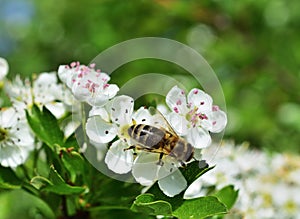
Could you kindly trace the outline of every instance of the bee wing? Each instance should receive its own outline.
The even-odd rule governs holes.
[[[167,120],[163,114],[157,109],[153,107],[149,107],[149,111],[152,116],[152,121],[153,125],[157,127],[161,127],[167,130],[173,134],[173,135],[178,137],[178,135],[171,125]]]

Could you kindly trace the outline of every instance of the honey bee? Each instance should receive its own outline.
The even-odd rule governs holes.
[[[134,143],[135,144],[124,150],[134,149],[146,151],[160,154],[158,164],[163,165],[162,159],[164,155],[170,156],[176,160],[179,161],[182,166],[185,166],[185,162],[189,161],[193,158],[194,150],[193,146],[184,139],[177,135],[171,126],[162,114],[156,110],[159,114],[163,121],[166,127],[158,127],[151,125],[143,124],[141,123],[137,124],[134,120],[132,125],[127,130],[129,136]]]

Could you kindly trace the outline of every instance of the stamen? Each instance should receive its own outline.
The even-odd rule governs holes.
[[[76,66],[76,62],[72,62],[70,65],[72,68]]]
[[[209,118],[204,114],[200,114],[199,117],[201,120],[207,120]]]
[[[179,113],[179,111],[177,107],[174,107],[173,110],[177,113]]]

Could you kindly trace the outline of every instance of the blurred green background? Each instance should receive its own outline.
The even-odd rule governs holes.
[[[238,1],[228,0],[214,0],[198,1],[194,0],[116,1],[102,0],[77,1],[57,0],[46,1],[32,0],[0,0],[0,56],[5,57],[10,65],[10,79],[17,73],[26,76],[39,72],[56,70],[58,66],[76,60],[86,64],[102,51],[109,47],[125,40],[139,37],[152,36],[170,38],[186,44],[195,49],[203,55],[215,71],[223,87],[226,100],[229,119],[229,123],[224,137],[233,139],[237,142],[249,141],[253,147],[257,147],[272,151],[284,151],[299,152],[300,134],[300,66],[300,2],[296,0],[285,1],[281,0],[242,0]],[[186,75],[184,71],[171,64],[152,60],[132,62],[117,70],[124,73],[124,77],[114,79],[115,82],[126,80],[129,72],[131,76],[148,72],[161,72]]]

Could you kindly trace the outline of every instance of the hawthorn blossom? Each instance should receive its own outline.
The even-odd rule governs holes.
[[[0,162],[2,166],[9,167],[15,167],[24,163],[28,157],[30,152],[34,149],[34,139],[30,131],[30,129],[25,119],[22,119],[21,117],[15,109],[11,107],[6,109],[1,109],[0,114]]]
[[[26,112],[23,110],[31,108],[33,104],[35,104],[41,107],[46,106],[57,118],[61,118],[69,109],[73,103],[70,92],[61,85],[63,84],[58,84],[56,74],[55,72],[47,73],[46,72],[38,75],[36,79],[34,79],[32,84],[28,78],[23,81],[21,79],[18,75],[13,82],[8,83],[5,87],[6,92],[10,98],[14,106],[20,111]]]
[[[125,96],[120,96],[115,98],[103,107],[95,107],[91,110],[89,118],[86,125],[86,131],[90,140],[97,148],[101,150],[105,147],[107,147],[107,143],[112,142],[112,143],[107,152],[104,160],[110,170],[114,171],[115,173],[122,174],[132,171],[132,174],[136,181],[142,185],[147,186],[151,185],[157,181],[160,188],[165,194],[171,197],[180,193],[187,187],[187,182],[181,173],[178,168],[182,164],[174,158],[170,156],[163,156],[162,161],[163,165],[158,165],[160,153],[149,152],[142,150],[124,150],[137,143],[128,135],[128,128],[133,124],[133,119],[136,124],[143,124],[166,128],[164,120],[157,114],[152,115],[149,110],[142,107],[134,112],[133,109],[133,102],[132,98]],[[113,141],[117,136],[118,140]]]
[[[174,86],[169,92],[166,97],[166,102],[169,107],[172,111],[169,115],[169,120],[171,124],[178,134],[186,137],[187,141],[191,143],[194,147],[200,149],[208,147],[211,143],[211,137],[209,132],[217,133],[222,131],[225,127],[227,122],[227,118],[226,114],[215,105],[213,105],[213,101],[211,97],[200,89],[195,88],[190,91],[187,96],[184,91],[176,86]]]
[[[76,99],[82,102],[86,102],[92,106],[102,106],[115,96],[119,90],[118,86],[114,84],[108,84],[110,77],[105,73],[99,70],[95,70],[95,64],[92,64],[89,66],[82,65],[78,62],[73,62],[69,65],[63,65],[59,66],[58,73],[59,77],[71,90]]]
[[[5,59],[0,57],[0,81],[4,79],[3,78],[7,75],[9,68],[9,66],[6,60]]]
[[[111,142],[117,135],[120,139],[114,142],[113,142],[108,151],[105,158],[105,161],[109,169],[115,172],[120,174],[127,173],[131,170],[133,161],[133,150],[128,150],[124,151],[124,149],[130,146],[123,137],[127,135],[127,130],[132,123],[132,117],[134,102],[132,98],[128,96],[118,96],[112,100],[102,107],[93,107],[91,111],[88,119],[86,125],[86,133],[89,138],[91,143],[101,150],[107,147],[107,143]]]

